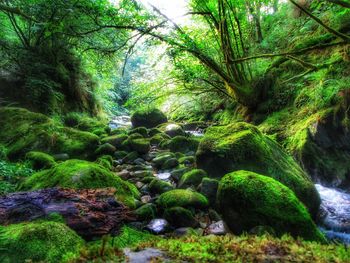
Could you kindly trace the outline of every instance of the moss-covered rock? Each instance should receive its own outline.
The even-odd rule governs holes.
[[[172,225],[176,227],[196,227],[198,224],[191,211],[182,207],[171,207],[173,208],[166,209],[164,212],[164,218]]]
[[[255,126],[245,123],[236,123],[226,126],[209,128],[199,146],[196,156],[196,160],[198,167],[206,171],[210,177],[221,177],[230,172],[238,170],[246,170],[256,172],[271,177],[285,185],[294,191],[298,197],[307,207],[314,217],[317,213],[320,203],[320,198],[310,178],[295,161],[292,157],[287,154],[277,143],[268,137],[263,135]]]
[[[148,132],[147,128],[143,127],[137,127],[139,128],[135,128],[129,131],[129,135],[137,133],[142,135],[145,138],[149,137],[148,136]]]
[[[39,151],[53,154],[66,153],[73,158],[91,158],[99,143],[99,137],[91,133],[80,131],[76,129],[65,127],[56,121],[42,114],[31,112],[25,109],[10,107],[2,107],[0,110],[0,127],[0,143],[4,144],[8,149],[8,157],[12,159],[21,158],[29,151]]]
[[[125,134],[117,134],[119,135],[115,135],[103,138],[101,141],[103,143],[108,143],[112,145],[117,148],[117,150],[121,148],[124,141],[128,139],[128,136]]]
[[[169,136],[164,133],[158,133],[151,137],[150,142],[153,145],[157,145],[161,144],[164,140],[169,140],[170,138]]]
[[[166,134],[172,138],[178,136],[185,136],[186,134],[186,133],[180,125],[175,123],[165,123],[163,124],[158,126],[159,129]]]
[[[219,182],[218,180],[212,178],[204,177],[201,183],[201,188],[200,192],[205,196],[206,196],[211,206],[215,206],[216,204],[216,198]]]
[[[187,167],[183,167],[185,168],[180,168],[172,171],[171,173],[171,177],[176,181],[178,182],[185,173],[190,171],[191,169]]]
[[[152,137],[158,134],[162,133],[162,131],[158,128],[153,128],[149,130],[149,136]]]
[[[150,183],[149,186],[149,190],[154,194],[161,194],[174,189],[174,187],[169,183],[162,180],[157,179],[153,179]]]
[[[133,151],[135,151],[141,154],[145,154],[149,152],[150,148],[150,143],[148,139],[147,139],[141,138],[143,139],[128,139],[128,143]]]
[[[169,140],[164,141],[160,144],[161,148],[165,149],[169,149],[172,152],[180,152],[184,153],[191,152],[196,152],[197,148],[198,148],[199,142],[197,139],[183,136],[177,136]]]
[[[96,149],[95,154],[97,156],[105,155],[109,155],[113,156],[116,150],[116,146],[115,148],[112,144],[106,143],[105,143],[101,145]]]
[[[125,163],[131,163],[136,160],[139,156],[139,154],[135,151],[129,153],[121,160]]]
[[[143,110],[139,110],[134,113],[131,117],[131,121],[134,128],[140,127],[153,128],[159,125],[160,124],[167,122],[167,117],[160,110],[156,109],[148,109]]]
[[[175,155],[173,153],[167,152],[163,152],[165,153],[162,153],[156,156],[152,161],[155,166],[159,168],[163,166],[166,161],[170,159],[175,158]]]
[[[112,156],[108,155],[106,155],[99,157],[96,161],[96,163],[102,166],[108,170],[111,170],[113,166],[113,160]]]
[[[261,225],[272,227],[278,235],[289,233],[295,236],[299,236],[308,240],[325,241],[323,236],[313,222],[307,210],[290,189],[272,178],[254,173],[249,171],[237,171],[226,175],[220,180],[217,198],[218,207],[222,214],[225,221],[229,227],[234,233],[239,234]]]
[[[203,178],[207,176],[207,173],[203,170],[199,169],[195,169],[193,170],[188,172],[184,174],[181,178],[179,182],[179,188],[185,188],[193,186],[193,187],[197,187],[201,182]]]
[[[79,250],[84,244],[83,240],[72,230],[63,224],[56,222],[34,222],[28,223],[15,224],[7,226],[0,226],[0,258],[1,262],[30,262],[55,262],[61,262],[65,255],[79,255]]]
[[[189,166],[193,165],[195,162],[195,157],[193,156],[185,156],[180,158],[179,159],[179,163],[184,165]]]
[[[177,207],[175,206],[182,207],[189,207],[202,209],[200,208],[206,208],[208,205],[208,201],[205,196],[197,192],[191,191],[192,190],[175,189],[162,194],[159,198],[158,201],[159,206],[165,209],[166,208]]]
[[[119,201],[123,202],[127,205],[133,207],[134,205],[134,199],[139,197],[139,193],[135,186],[123,180],[119,177],[98,164],[79,160],[70,160],[59,164],[54,167],[54,168],[36,173],[31,176],[24,181],[20,188],[23,190],[34,190],[47,188],[58,187],[77,189],[92,189],[112,187],[116,188],[116,194]]]
[[[32,151],[32,152],[27,153],[25,157],[31,164],[33,168],[33,169],[37,170],[44,169],[48,169],[53,167],[56,163],[54,159],[51,155],[44,153],[40,152],[36,152]]]
[[[135,214],[138,220],[143,221],[150,220],[155,218],[157,213],[157,210],[155,205],[151,203],[150,203],[143,205],[135,210]]]
[[[128,152],[124,151],[117,151],[114,153],[114,157],[117,159],[122,159],[128,155]]]
[[[70,112],[63,117],[64,124],[69,127],[75,128],[76,129],[93,133],[99,136],[102,134],[106,134],[110,132],[110,128],[107,126],[107,122],[108,121],[90,117],[86,114],[77,112]]]
[[[162,169],[166,170],[174,168],[178,166],[179,164],[178,160],[175,158],[171,158],[167,160],[166,160],[162,166]]]

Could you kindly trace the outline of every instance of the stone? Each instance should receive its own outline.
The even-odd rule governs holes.
[[[208,232],[208,234],[219,235],[224,235],[228,233],[228,232],[225,225],[224,221],[220,220],[222,221],[215,222],[217,223],[211,223],[213,224],[209,225],[207,230]]]
[[[156,235],[167,233],[165,232],[169,231],[169,226],[170,228],[168,221],[164,219],[152,219],[148,225],[146,226],[146,230],[147,230],[154,234],[158,234]]]

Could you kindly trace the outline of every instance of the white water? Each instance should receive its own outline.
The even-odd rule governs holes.
[[[122,128],[130,128],[132,124],[131,125],[130,116],[122,115],[124,116],[116,116],[110,121],[109,125],[111,129]]]
[[[326,235],[330,239],[335,239],[340,241],[344,243],[350,244],[350,194],[337,189],[325,187],[319,184],[315,185],[319,193],[322,201],[321,207],[323,214],[323,220],[322,222],[323,226],[321,229]]]

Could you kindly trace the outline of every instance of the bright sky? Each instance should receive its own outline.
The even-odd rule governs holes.
[[[187,12],[187,1],[185,0],[137,0],[147,6],[150,4],[158,8],[159,9],[165,14],[171,18],[174,18],[179,17],[183,15]]]

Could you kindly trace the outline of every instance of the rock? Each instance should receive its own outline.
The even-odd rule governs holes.
[[[70,160],[65,162],[64,162],[57,165],[51,169],[38,172],[27,178],[20,187],[21,190],[33,190],[56,187],[57,186],[65,188],[78,189],[93,189],[113,187],[117,190],[116,194],[119,200],[123,201],[128,206],[134,206],[134,200],[140,196],[136,187],[130,183],[123,180],[122,179],[98,164],[80,160]]]
[[[164,126],[164,130],[165,134],[166,134],[172,138],[178,136],[185,136],[186,134],[182,127],[181,126],[177,124],[172,124],[172,123]]]
[[[207,230],[208,232],[208,234],[219,235],[224,235],[228,233],[228,232],[226,228],[225,224],[222,220],[215,223],[210,224]]]
[[[54,159],[51,155],[45,153],[39,152],[32,152],[34,151],[27,153],[25,157],[31,164],[33,168],[33,169],[38,170],[45,169],[49,169],[53,167],[56,163]]]
[[[185,173],[190,171],[191,169],[187,167],[183,168],[181,168],[174,170],[171,172],[171,176],[174,180],[178,182]]]
[[[156,109],[151,109],[147,110],[139,110],[134,113],[131,117],[132,126],[135,128],[140,127],[153,128],[159,125],[160,124],[167,122],[167,117],[160,110]]]
[[[163,153],[161,154],[160,154],[152,160],[152,162],[155,166],[159,168],[163,166],[166,161],[175,157],[176,156],[172,153]]]
[[[79,190],[67,189],[52,188],[31,192],[13,193],[0,198],[0,224],[4,225],[41,219],[47,218],[52,214],[58,214],[63,217],[65,223],[72,229],[85,239],[89,240],[109,234],[116,234],[124,222],[128,221],[128,209],[115,200],[116,190],[112,188],[88,190]]]
[[[162,169],[167,170],[177,167],[179,164],[178,160],[175,158],[171,158],[167,160],[166,160],[164,164],[162,165]]]
[[[179,158],[179,163],[184,165],[187,166],[193,166],[195,162],[195,157],[193,156],[187,156]]]
[[[108,155],[104,155],[104,156],[99,157],[95,162],[100,165],[107,169],[108,170],[112,170],[113,164],[113,160],[112,156]]]
[[[170,179],[171,175],[171,173],[167,172],[162,172],[154,175],[156,176],[156,177],[161,180],[165,180],[166,181]]]
[[[213,221],[217,222],[222,220],[221,216],[214,210],[213,209],[209,209],[209,214],[208,214],[211,221]]]
[[[108,143],[112,145],[118,149],[122,148],[122,145],[124,141],[128,139],[128,136],[125,134],[118,134],[120,135],[115,135],[104,138],[100,141],[103,143]]]
[[[36,151],[43,152],[54,155],[55,154],[66,153],[72,158],[81,158],[83,159],[92,158],[95,150],[99,144],[99,137],[92,133],[66,127],[42,114],[31,112],[23,108],[7,107],[0,107],[0,144],[5,144],[8,150],[7,155],[9,159],[16,159],[24,157],[29,151]]]
[[[142,203],[149,203],[152,199],[153,198],[149,195],[144,195],[146,196],[142,196],[141,199]]]
[[[143,187],[145,184],[141,182],[136,182],[135,186],[139,189]],[[142,202],[142,197],[141,200]]]
[[[65,153],[60,153],[62,154],[55,154],[51,156],[53,157],[55,161],[65,161],[70,159],[70,156],[69,155]]]
[[[108,143],[105,143],[98,147],[96,151],[95,150],[95,154],[96,156],[105,155],[109,155],[113,156],[116,150],[116,149],[117,148],[112,145]]]
[[[151,137],[150,142],[152,145],[156,145],[157,146],[161,144],[164,140],[169,140],[170,138],[170,136],[169,136],[164,133],[161,133],[157,134]]]
[[[129,131],[129,135],[137,133],[140,134],[145,138],[149,137],[148,136],[148,130],[144,127],[139,127],[134,129],[133,129]]]
[[[309,177],[294,160],[294,159],[285,152],[276,142],[261,133],[255,126],[245,123],[237,123],[226,126],[220,126],[208,128],[204,137],[199,146],[196,156],[197,166],[207,172],[210,177],[220,178],[227,173],[243,169],[263,174],[273,178],[293,190],[301,201],[306,205],[312,215],[316,216],[320,203],[320,199],[312,181]]]
[[[174,234],[173,232],[174,236],[179,237],[185,236],[191,234],[195,233],[194,229],[189,227],[183,227],[175,229]]]
[[[257,226],[253,228],[249,231],[249,234],[253,235],[262,236],[268,234],[273,236],[277,235],[276,234],[273,228],[268,226]]]
[[[215,179],[207,178],[208,177],[204,178],[203,179],[201,183],[201,194],[202,194],[207,197],[211,206],[215,206],[216,204],[216,198],[219,181]]]
[[[163,252],[157,249],[152,248],[148,248],[143,250],[135,252],[130,251],[130,249],[124,249],[124,253],[127,258],[127,262],[132,263],[141,263],[160,262],[165,262],[162,260],[166,259],[166,258]],[[163,261],[158,261],[161,260]]]
[[[194,192],[190,190],[176,189],[177,190],[172,190],[164,193],[160,195],[159,199],[157,201],[159,206],[163,208],[164,209],[174,207],[187,207],[196,208],[200,209],[205,208],[208,206],[208,201],[205,196],[201,195],[200,193]]]
[[[142,176],[142,178],[144,177],[153,176],[153,172],[148,170],[141,170],[139,171],[135,171],[133,174],[134,177],[141,178]]]
[[[126,155],[127,157],[128,153],[124,151],[117,151],[114,153],[114,157],[117,159],[123,159]]]
[[[176,227],[196,227],[198,224],[192,213],[192,212],[187,209],[180,207],[171,207],[173,208],[166,209],[163,216],[170,224]]]
[[[169,223],[164,219],[154,219],[146,226],[146,230],[147,230],[154,234],[161,234],[166,233],[169,229]]]
[[[164,133],[158,128],[153,128],[149,130],[149,136],[152,137],[158,134]]]
[[[237,171],[226,175],[220,180],[217,198],[218,206],[227,225],[234,234],[240,234],[244,231],[248,231],[256,226],[265,225],[273,228],[279,236],[284,234],[289,233],[295,237],[299,236],[307,240],[324,241],[325,239],[312,220],[307,210],[290,189],[272,178],[254,173],[249,171]]]
[[[133,152],[131,152],[127,154],[128,155],[123,158],[123,163],[133,163],[133,161],[137,159],[139,156],[137,152],[135,151]]]
[[[85,242],[71,229],[62,223],[56,222],[45,222],[37,221],[37,222],[14,224],[7,226],[2,226],[0,232],[1,262],[30,262],[56,262],[62,262],[64,256],[68,254],[71,256],[79,256],[79,252]]]
[[[177,136],[169,140],[165,141],[160,144],[160,147],[163,149],[168,149],[172,152],[177,152],[186,153],[192,151],[196,151],[198,147],[199,143],[199,141],[193,138],[191,138],[183,136]]]
[[[174,189],[174,187],[169,183],[162,180],[157,179],[153,179],[149,185],[149,189],[151,193],[156,194],[161,194]]]
[[[155,205],[150,203],[143,205],[137,209],[135,210],[135,214],[138,220],[143,221],[155,219],[157,210]]]
[[[204,170],[199,169],[195,169],[185,173],[180,179],[178,187],[181,188],[187,188],[192,186],[196,188],[201,182],[204,177],[208,175],[207,174]]]
[[[148,153],[151,147],[150,148],[150,144],[149,140],[143,138],[141,139],[128,139],[129,142],[128,142],[132,150],[137,152],[141,154],[145,154]]]
[[[145,160],[141,158],[136,158],[138,159],[134,160],[134,164],[137,165],[141,165],[145,163]]]

